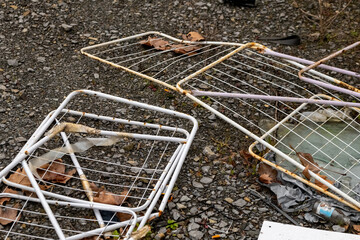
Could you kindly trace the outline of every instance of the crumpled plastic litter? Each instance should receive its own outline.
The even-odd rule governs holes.
[[[320,218],[314,214],[310,213],[314,205],[316,201],[321,201],[329,203],[332,206],[341,210],[347,216],[354,222],[360,221],[360,213],[357,211],[345,205],[344,205],[333,199],[325,196],[318,193],[310,187],[305,184],[286,174],[278,170],[277,180],[281,183],[275,183],[267,184],[259,183],[263,186],[267,187],[276,195],[278,203],[284,212],[293,212],[297,211],[302,210],[309,213],[305,216],[305,220],[312,222],[316,222],[315,216],[316,217]],[[273,152],[269,152],[263,157],[271,162],[275,162],[276,154]],[[358,189],[360,191],[360,185]]]

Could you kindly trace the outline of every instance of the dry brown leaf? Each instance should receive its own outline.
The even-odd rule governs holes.
[[[23,15],[24,16],[26,16],[30,14],[30,10],[28,10],[24,12]]]
[[[10,223],[11,223],[17,219],[18,212],[17,207],[18,209],[19,205],[18,203],[11,208],[7,208],[1,207],[0,210],[0,224],[2,225],[6,225]]]
[[[25,170],[21,169],[23,168],[18,168],[15,173],[11,174],[7,180],[12,182],[15,183],[30,187],[32,186],[30,181],[26,174]],[[45,190],[51,187],[50,185],[46,186],[46,185],[39,184],[39,186],[41,190]]]
[[[191,41],[201,41],[205,40],[205,38],[197,32],[189,32],[189,33],[185,35],[184,33],[182,36],[182,37],[184,40]]]
[[[241,157],[245,160],[244,162],[246,166],[250,166],[251,165],[250,160],[252,160],[253,157],[248,151],[244,150],[240,150],[240,152],[239,152]]]
[[[319,181],[315,180],[315,184],[320,187],[324,189],[325,192],[329,187]],[[319,177],[323,178],[323,179],[331,184],[335,183],[334,182],[326,178],[328,177],[323,175],[317,174]]]
[[[116,215],[120,221],[121,222],[129,220],[133,217],[131,216],[133,215],[125,213],[121,212],[117,212]]]
[[[303,166],[306,167],[308,166],[308,170],[307,171],[309,170],[315,173],[319,173],[321,169],[320,168],[318,164],[314,161],[312,155],[308,153],[297,152],[290,144],[290,148],[294,150],[300,161]]]
[[[353,225],[353,229],[358,232],[360,232],[360,225]]]
[[[273,179],[270,175],[266,174],[261,174],[259,178],[260,182],[267,184],[273,183]]]
[[[196,54],[196,50],[200,49],[200,47],[192,45],[175,44],[170,46],[172,47],[174,52],[180,54],[186,54],[190,56]]]
[[[148,46],[153,47],[158,50],[167,50],[171,48],[169,42],[164,40],[161,38],[157,38],[155,37],[153,38],[149,36],[147,40],[140,41],[140,45],[141,44]]]
[[[307,165],[303,171],[304,172],[302,172],[305,177],[309,180],[311,179],[311,177],[309,171],[309,165]]]
[[[18,192],[12,189],[8,188],[7,188],[2,192],[5,193],[18,194]],[[2,204],[8,201],[10,201],[11,198],[9,197],[2,197],[4,198],[0,198],[0,205],[4,205]]]
[[[26,186],[31,186],[30,180],[28,178],[26,174],[24,169],[20,168],[18,168],[15,173],[11,174],[7,180],[12,182]]]
[[[65,173],[65,165],[63,164],[61,159],[57,159],[52,163],[50,167],[49,166],[50,164],[48,163],[42,166],[38,169],[37,170],[38,174],[42,177],[42,180],[46,181],[50,181],[54,183],[65,183],[72,178],[72,176],[76,173],[76,169],[69,170],[69,171]]]
[[[15,10],[19,9],[17,8],[19,7],[15,5],[11,5],[9,6]]]
[[[273,183],[277,182],[277,170],[268,165],[264,163],[260,163],[259,167],[258,172],[260,175],[259,180],[264,183],[267,184]]]
[[[94,201],[97,202],[107,204],[116,205],[120,205],[126,200],[128,192],[128,190],[126,189],[121,192],[120,195],[116,195],[108,191],[107,191],[102,187],[103,188],[98,188],[94,183],[90,183],[90,187],[94,192],[95,196],[94,197]]]

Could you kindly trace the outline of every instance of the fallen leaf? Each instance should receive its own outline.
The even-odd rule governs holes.
[[[121,222],[129,220],[132,218],[132,215],[127,213],[119,212],[117,212],[116,215],[120,221]]]
[[[312,155],[308,153],[297,152],[290,144],[290,148],[294,150],[300,161],[303,166],[306,167],[308,166],[307,172],[309,170],[315,173],[319,173],[321,169],[320,168],[318,164],[314,161]]]
[[[252,160],[253,156],[247,151],[243,150],[239,150],[241,151],[239,152],[241,157],[245,160],[245,165],[249,166],[251,165],[250,160]]]
[[[9,188],[6,188],[3,192],[3,193],[7,193],[18,194],[18,192]],[[9,197],[2,197],[4,198],[0,198],[0,205],[4,205],[2,204],[8,201],[10,201],[11,198]]]
[[[26,174],[25,170],[21,169],[23,168],[18,168],[15,173],[11,174],[7,180],[14,183],[20,184],[25,186],[32,187],[31,183],[29,179]],[[41,190],[45,190],[51,187],[50,185],[45,185],[39,184],[39,186]]]
[[[174,52],[180,54],[186,54],[190,56],[196,54],[196,50],[200,49],[200,47],[192,45],[175,44],[170,46],[172,47]]]
[[[131,234],[131,238],[135,240],[139,240],[144,238],[149,231],[151,231],[151,227],[149,225],[145,225],[145,226],[140,229],[139,229]]]
[[[44,165],[37,169],[38,175],[42,177],[42,180],[46,181],[50,181],[54,183],[65,183],[72,178],[72,176],[76,173],[76,169],[73,169],[65,173],[65,165],[63,164],[61,159],[56,159],[51,165],[48,163]]]
[[[184,33],[182,36],[182,37],[184,40],[191,41],[202,41],[206,39],[198,33],[196,32],[189,32],[189,33],[185,35]]]
[[[268,184],[277,182],[277,170],[266,164],[262,162],[263,163],[260,163],[258,170],[259,175],[260,173],[259,181],[264,182],[262,183]]]
[[[315,180],[315,184],[320,187],[324,189],[325,192],[329,187],[317,180]],[[331,184],[335,183],[334,182],[326,178],[328,177],[323,175],[317,174],[319,177],[323,178],[323,179]]]
[[[128,192],[126,189],[121,192],[120,195],[115,195],[115,194],[105,190],[102,186],[102,188],[98,188],[94,183],[90,183],[90,187],[93,191],[95,195],[94,197],[94,201],[97,202],[107,204],[116,205],[120,205],[126,200]]]
[[[24,12],[23,15],[24,16],[26,16],[30,14],[30,10],[28,10]]]
[[[171,48],[169,42],[164,40],[161,38],[157,38],[155,37],[153,38],[149,36],[147,40],[140,41],[140,45],[141,44],[148,46],[153,47],[158,50],[167,50]]]
[[[2,225],[6,225],[10,223],[11,223],[17,219],[18,212],[17,207],[18,209],[19,205],[18,203],[13,206],[14,207],[8,208],[1,207],[0,210],[0,224]]]
[[[273,183],[273,179],[274,180],[270,175],[266,174],[261,174],[259,178],[260,182],[267,184]]]
[[[354,230],[358,232],[360,232],[360,225],[353,225]]]
[[[15,5],[11,5],[9,6],[15,10],[19,9],[17,8],[19,7]]]
[[[26,186],[31,186],[31,183],[26,174],[24,169],[20,168],[18,168],[15,173],[11,174],[7,180],[14,183],[20,184]]]
[[[304,172],[302,172],[305,177],[309,180],[311,179],[311,177],[309,171],[309,165],[307,165],[303,171]]]

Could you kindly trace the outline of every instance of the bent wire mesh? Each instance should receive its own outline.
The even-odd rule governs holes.
[[[84,48],[81,52],[92,58],[161,84],[165,87],[180,92],[257,141],[250,148],[250,152],[256,157],[355,209],[360,210],[359,169],[360,150],[356,147],[359,143],[359,89],[338,79],[344,79],[348,82],[356,81],[360,77],[359,73],[324,64],[324,62],[346,51],[359,46],[359,41],[318,63],[273,51],[259,44],[254,43],[244,44],[217,42],[191,42],[177,39],[159,32],[149,32]],[[309,170],[309,180],[302,174],[305,169],[295,151],[310,153],[319,166],[315,173]],[[277,162],[273,164],[262,157],[269,151],[276,152]],[[143,43],[154,39],[163,41],[161,47],[153,43],[153,48],[146,47]],[[179,49],[189,47],[189,51],[180,52]]]
[[[46,239],[52,238],[56,235],[61,239],[80,239],[90,236],[110,236],[115,234],[129,238],[137,222],[140,230],[150,218],[159,216],[164,209],[198,127],[196,120],[189,115],[89,90],[74,91],[67,97],[57,110],[49,114],[25,145],[13,161],[0,172],[3,192],[0,196],[3,203],[2,213],[7,209],[18,217],[11,220],[4,215],[0,216],[5,226],[0,229],[0,236],[21,239],[28,237],[28,229],[37,228],[31,238]],[[48,216],[49,221],[39,221],[38,218]],[[43,208],[39,210],[40,203]]]

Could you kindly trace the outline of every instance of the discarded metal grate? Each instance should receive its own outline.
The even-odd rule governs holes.
[[[48,239],[57,235],[59,239],[80,239],[91,236],[110,236],[112,231],[121,229],[118,235],[130,238],[136,223],[140,222],[138,229],[142,228],[149,218],[160,216],[165,207],[197,129],[197,122],[191,116],[173,111],[89,90],[81,90],[71,93],[57,109],[48,115],[12,162],[0,172],[1,181],[6,191],[0,194],[0,198],[10,197],[21,202],[5,205],[3,209],[14,209],[18,217],[15,221],[11,221],[0,230],[0,236],[22,239],[29,236],[28,229],[37,228],[31,238]],[[50,221],[37,221],[44,216],[48,216]],[[39,211],[39,202],[46,213]],[[132,120],[139,117],[142,121]],[[94,211],[91,216],[89,209]],[[68,224],[71,220],[75,225]],[[190,133],[184,129],[191,129]],[[156,211],[155,204],[159,204]]]
[[[359,104],[360,90],[328,74],[355,79],[360,77],[359,73],[327,65],[324,62],[346,51],[359,46],[360,41],[316,63],[307,60],[273,51],[257,43],[242,44],[219,42],[191,42],[177,39],[159,32],[149,32],[84,48],[82,53],[92,58],[160,84],[167,88],[180,92],[255,140],[250,150],[254,156],[342,202],[360,211],[360,196],[358,174],[352,172],[359,167],[360,151],[355,147],[359,134]],[[326,156],[323,166],[325,170],[321,170],[319,174],[328,178],[331,183],[311,172],[311,182],[303,177],[302,172],[305,168],[291,149],[290,145],[300,152],[308,152],[316,156]],[[140,42],[146,40],[150,35],[152,39],[163,39],[168,47],[164,50],[144,47]],[[274,151],[279,159],[278,163],[271,163],[262,157],[266,151]],[[327,129],[327,122],[338,121],[340,128],[334,134]],[[174,49],[195,46],[193,51],[178,55]],[[300,140],[290,142],[283,142],[291,132]],[[331,146],[340,153],[330,155],[326,153],[326,146]],[[312,137],[317,134],[323,143],[317,145]],[[306,137],[296,130],[300,125],[306,130]],[[278,131],[286,128],[287,133],[277,137]],[[318,115],[319,111],[323,113],[322,119],[315,119],[313,115]],[[256,151],[253,146],[259,142],[263,147]],[[342,139],[349,135],[342,133],[351,131],[352,139]],[[341,174],[335,175],[329,168],[336,168]],[[322,187],[314,183],[314,179],[327,187]],[[305,148],[305,143],[314,149]]]

